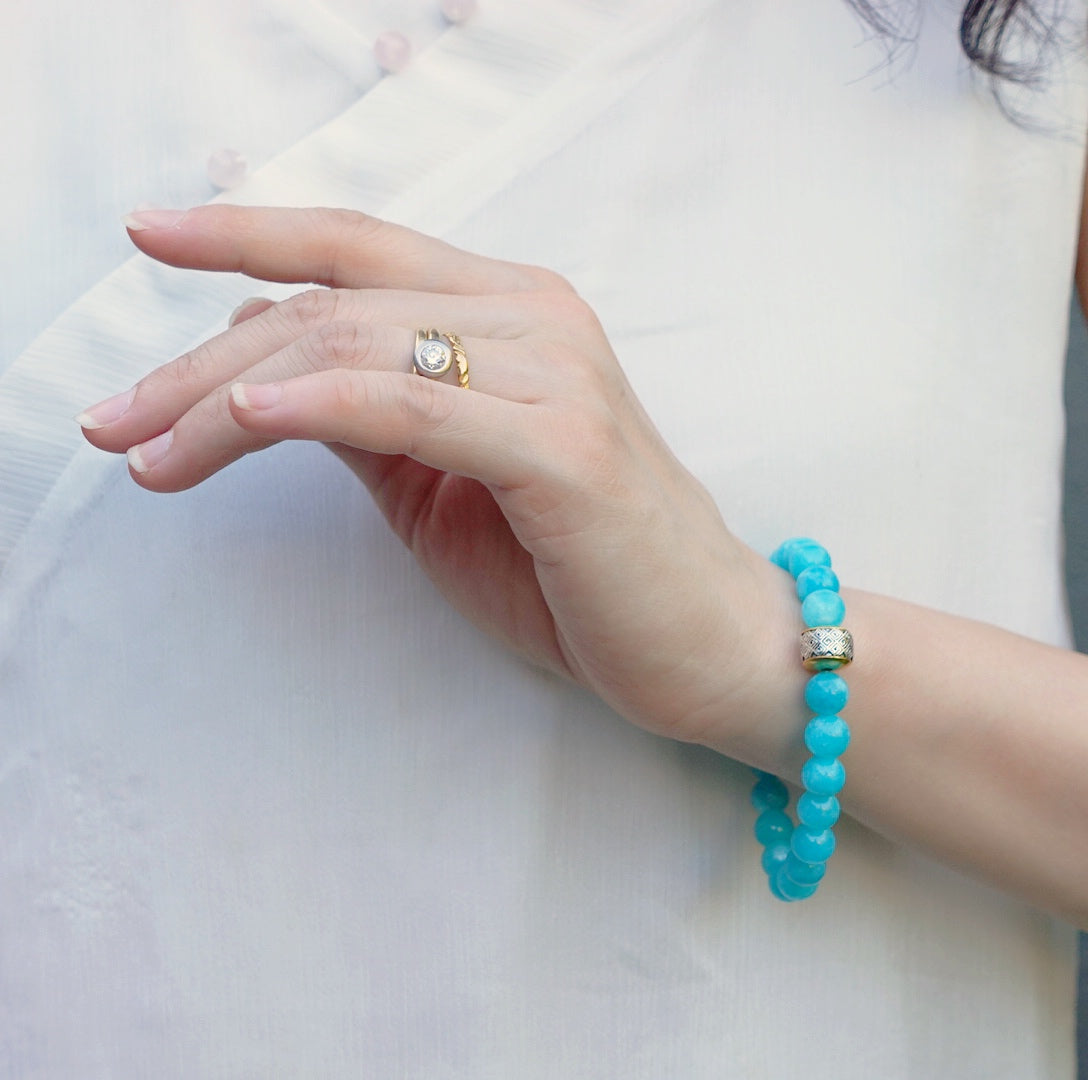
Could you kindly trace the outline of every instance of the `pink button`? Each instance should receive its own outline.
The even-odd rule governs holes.
[[[247,170],[247,163],[245,158],[235,150],[227,148],[216,149],[209,157],[207,164],[207,176],[212,185],[221,190],[228,190],[237,186],[245,179]]]
[[[398,31],[389,30],[380,34],[374,42],[373,51],[374,58],[378,66],[386,73],[396,74],[406,68],[411,56],[411,44],[407,37]]]
[[[460,23],[465,21],[477,11],[477,0],[441,0],[440,7],[443,15],[450,23]]]

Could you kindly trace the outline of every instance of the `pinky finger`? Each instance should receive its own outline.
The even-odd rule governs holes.
[[[230,389],[230,409],[235,421],[248,431],[268,439],[296,439],[338,443],[381,454],[403,454],[432,467],[503,487],[521,486],[533,470],[526,429],[527,406],[402,373],[330,369],[274,383],[234,383]]]

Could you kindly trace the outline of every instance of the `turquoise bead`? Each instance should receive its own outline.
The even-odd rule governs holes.
[[[833,570],[828,566],[819,565],[807,567],[797,578],[796,582],[797,594],[800,601],[804,601],[809,594],[817,590],[829,590],[835,592],[839,591],[839,579]]]
[[[756,839],[762,844],[766,846],[781,842],[788,842],[794,826],[788,814],[781,810],[770,809],[760,813],[756,819],[754,829]]]
[[[820,830],[814,829],[808,826],[802,825],[794,829],[791,839],[791,850],[802,861],[808,863],[826,862],[831,856],[835,848],[835,838],[833,833],[830,829]]]
[[[778,877],[776,873],[768,878],[768,883],[771,893],[777,899],[786,902],[791,902],[793,898],[783,893],[780,889],[778,883]]]
[[[850,741],[850,731],[848,725],[837,715],[819,715],[811,719],[807,725],[804,734],[805,745],[812,754],[818,757],[829,758],[837,757],[847,749]]]
[[[816,541],[806,537],[795,537],[785,541],[771,554],[770,559],[774,564],[785,570],[789,571],[789,559],[794,548],[800,545],[815,545]]]
[[[807,568],[818,565],[831,566],[831,560],[830,555],[824,547],[813,540],[806,543],[797,543],[790,549],[788,570],[795,579]]]
[[[771,809],[783,810],[789,802],[789,793],[783,782],[776,777],[767,775],[761,778],[752,789],[751,796],[751,802],[754,808],[759,812]]]
[[[777,843],[766,847],[762,855],[761,864],[764,871],[772,878],[780,865],[784,864],[792,853],[788,843]]]
[[[807,683],[804,695],[805,703],[812,712],[819,715],[829,715],[838,713],[847,703],[850,694],[845,680],[835,672],[824,671],[813,675]]]
[[[845,616],[845,605],[839,593],[826,589],[817,589],[809,594],[802,602],[802,617],[807,627],[828,626],[840,626]]]
[[[818,883],[799,883],[793,880],[787,873],[787,866],[783,866],[776,874],[774,884],[780,894],[791,901],[806,899],[812,896],[817,891]]]
[[[798,798],[797,809],[798,817],[803,824],[818,830],[828,829],[834,826],[840,817],[841,808],[838,800],[834,794],[821,795],[806,791]]]
[[[826,875],[826,862],[809,863],[801,861],[791,850],[785,861],[784,873],[794,882],[800,885],[815,885]]]
[[[807,791],[823,795],[836,795],[845,784],[846,775],[844,765],[836,758],[812,757],[802,767],[802,781]]]

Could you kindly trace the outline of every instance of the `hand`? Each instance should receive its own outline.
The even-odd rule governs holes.
[[[724,747],[732,733],[756,719],[749,696],[753,672],[780,648],[756,640],[749,628],[768,624],[766,609],[781,574],[730,535],[707,491],[672,456],[631,390],[593,313],[562,278],[549,271],[477,257],[412,232],[353,212],[208,206],[163,221],[165,211],[135,216],[129,231],[143,252],[174,266],[243,272],[259,279],[326,285],[277,304],[259,302],[243,311],[229,330],[146,376],[132,391],[90,409],[83,419],[87,439],[103,450],[128,453],[133,479],[148,490],[170,493],[191,487],[242,456],[283,439],[317,439],[330,445],[364,482],[393,528],[449,600],[480,626],[532,660],[589,688],[631,720],[659,733]],[[411,359],[417,328],[437,327],[461,335],[470,364],[471,390],[413,374]]]

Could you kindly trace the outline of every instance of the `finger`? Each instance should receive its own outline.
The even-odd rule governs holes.
[[[228,327],[231,328],[254,317],[275,306],[275,301],[260,297],[250,297],[237,306],[228,318]]]
[[[128,448],[129,467],[135,480],[149,490],[168,492],[189,489],[242,456],[265,447],[268,440],[238,424],[229,404],[229,384],[221,384],[170,424]],[[374,327],[349,323],[332,324],[298,341],[242,373],[242,380],[260,385],[324,370],[343,369],[383,372],[396,379],[411,383],[438,384],[411,373],[410,359],[415,333],[396,327]],[[496,372],[509,383],[501,353],[512,345],[471,338],[463,345],[479,362],[475,377],[486,393],[489,372]],[[467,393],[456,385],[456,374],[451,372],[458,393]]]
[[[257,384],[237,383],[230,388],[230,410],[239,424],[264,440],[309,439],[349,446],[384,455],[403,455],[429,467],[476,479],[486,484],[513,487],[526,483],[530,469],[527,406],[423,379],[406,379],[384,372],[335,369],[274,383]]]
[[[236,314],[245,316],[230,329],[150,373],[129,391],[89,408],[78,418],[90,443],[107,452],[121,452],[166,430],[197,403],[269,357],[326,328],[350,321],[364,325],[385,324],[411,329],[438,325],[472,337],[505,338],[526,331],[532,310],[521,320],[518,302],[507,297],[465,297],[380,290],[319,290],[310,290],[276,304],[264,300],[264,311],[248,300]],[[407,349],[398,356],[387,354],[385,365],[391,370],[410,370],[413,342],[411,333],[406,333]],[[290,372],[279,366],[270,379],[335,365],[310,362],[308,356],[300,356],[301,366]],[[311,350],[320,346],[320,341],[305,344]],[[339,330],[330,337],[335,344]]]
[[[132,213],[124,219],[133,242],[148,255],[171,265],[198,269],[241,272],[255,278],[279,282],[311,282],[335,287],[404,289],[457,294],[476,294],[569,287],[562,278],[551,272],[471,254],[424,235],[354,211],[330,209],[289,209],[219,205],[202,206],[186,211],[155,210]]]

